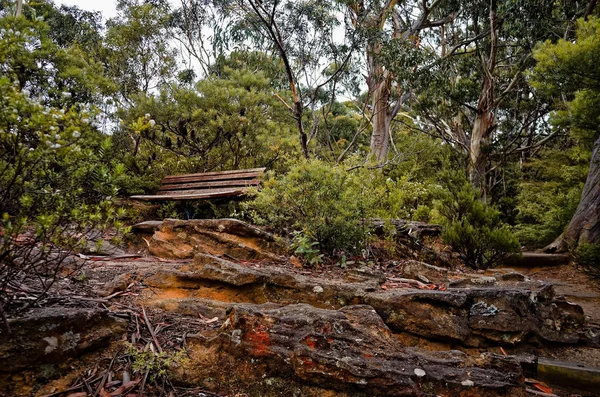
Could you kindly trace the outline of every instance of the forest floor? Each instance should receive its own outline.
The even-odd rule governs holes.
[[[241,335],[240,352],[222,342],[224,332],[233,335],[250,321],[260,330],[264,323],[276,326],[306,316],[324,316],[322,321],[336,321],[338,310],[345,306],[365,303],[374,306],[387,324],[369,320],[367,333],[351,321],[350,335],[370,335],[366,350],[381,351],[381,360],[391,366],[409,351],[418,355],[418,363],[441,359],[450,352],[460,352],[464,365],[472,365],[490,353],[500,361],[505,355],[517,357],[528,354],[600,368],[600,349],[586,344],[542,343],[497,344],[493,331],[464,330],[453,326],[456,315],[446,316],[438,299],[456,299],[456,291],[469,294],[476,290],[503,312],[506,298],[497,291],[521,289],[536,290],[539,280],[554,284],[555,294],[583,307],[587,326],[600,326],[600,283],[573,265],[545,267],[509,267],[476,272],[457,266],[450,272],[412,260],[382,260],[376,263],[350,257],[343,266],[331,264],[308,267],[292,256],[275,261],[256,238],[236,237],[232,241],[204,237],[206,251],[217,256],[174,258],[171,254],[186,256],[185,248],[192,233],[171,230],[160,235],[161,239],[142,238],[117,255],[85,259],[76,258],[72,268],[77,269],[57,285],[64,297],[48,299],[44,306],[65,312],[69,310],[108,311],[117,324],[108,319],[93,324],[93,335],[86,334],[89,324],[75,325],[77,336],[88,345],[68,358],[68,351],[43,363],[34,360],[17,373],[0,374],[0,395],[69,397],[102,396],[276,396],[280,395],[345,396],[391,395],[377,383],[388,377],[387,367],[382,368],[383,378],[370,380],[368,385],[330,386],[349,382],[348,375],[339,371],[339,364],[320,363],[328,374],[324,379],[305,382],[313,376],[296,368],[279,373],[274,367],[287,365],[278,361],[276,353],[288,349],[286,345],[262,348],[263,334],[250,333]],[[529,379],[525,387],[503,392],[492,389],[474,389],[470,395],[503,396],[532,395],[536,392],[567,397],[596,395]],[[104,330],[114,333],[113,342],[88,353],[95,337]],[[0,353],[7,352],[0,365],[25,359],[14,347],[3,349],[0,345]],[[411,295],[402,314],[387,313],[385,307]],[[362,348],[355,371],[372,372],[372,365]],[[396,329],[398,318],[415,314],[415,318],[401,324],[409,330],[403,333]],[[497,317],[506,322],[493,325],[510,327],[513,319]],[[345,355],[357,354],[356,348],[346,346]],[[424,306],[418,301],[422,295],[432,299]],[[385,350],[401,349],[388,358]],[[257,318],[251,315],[257,307],[262,314]],[[224,252],[212,252],[216,247],[226,247]],[[284,354],[298,354],[297,347]],[[435,383],[437,373],[428,372]],[[282,307],[293,311],[282,314]],[[292,338],[295,326],[286,337]],[[230,354],[222,354],[223,345]],[[244,251],[238,249],[243,239]],[[311,305],[298,307],[297,302]],[[380,336],[388,333],[391,339]]]

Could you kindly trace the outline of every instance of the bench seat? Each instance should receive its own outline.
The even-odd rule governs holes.
[[[261,182],[259,177],[265,170],[265,168],[254,168],[228,171],[178,175],[174,175],[165,177],[159,190],[155,195],[133,195],[130,199],[150,201],[176,201],[218,198],[242,195],[251,187],[255,187],[259,186]]]

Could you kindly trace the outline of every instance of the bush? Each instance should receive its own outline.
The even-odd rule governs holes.
[[[583,267],[586,271],[594,276],[600,276],[600,243],[593,244],[589,243],[580,243],[577,247],[575,251],[575,262],[579,265]]]
[[[294,234],[308,240],[303,243],[309,250],[331,254],[336,250],[353,253],[369,247],[370,230],[365,220],[371,218],[377,218],[385,221],[391,219],[429,220],[434,199],[440,195],[441,186],[435,183],[415,181],[406,174],[395,172],[391,175],[388,170],[370,169],[364,166],[354,166],[352,157],[347,164],[335,165],[319,160],[305,161],[290,164],[288,173],[281,176],[270,174],[261,191],[257,192],[254,200],[243,204],[244,209],[255,223],[267,225],[279,232],[289,235]]]
[[[28,21],[24,18],[0,17],[0,28],[7,33],[0,36],[0,64],[4,67],[0,82],[0,236],[0,316],[5,317],[37,304],[52,287],[60,275],[65,259],[85,243],[86,234],[94,228],[123,215],[111,205],[110,200],[117,192],[114,182],[121,176],[124,167],[109,162],[105,157],[108,144],[94,126],[95,110],[90,103],[72,103],[72,98],[82,93],[77,90],[90,86],[73,76],[92,78],[88,65],[77,58],[77,53],[57,48],[47,39],[47,25],[39,21]],[[27,291],[27,299],[23,299],[22,291]]]
[[[332,166],[322,161],[314,160],[293,165],[287,174],[279,178],[272,176],[264,183],[263,188],[247,206],[250,210],[254,221],[260,224],[267,224],[281,232],[300,231],[317,244],[323,252],[331,252],[335,249],[357,251],[364,247],[369,235],[363,221],[368,215],[367,209],[373,206],[374,198],[369,177],[358,170],[349,173],[343,166]]]
[[[497,209],[482,202],[478,194],[464,177],[458,174],[450,175],[446,176],[446,190],[436,206],[441,222],[445,227],[442,236],[442,240],[453,248],[466,265],[475,269],[484,269],[498,264],[511,253],[518,253],[520,248],[518,240],[507,226],[502,224],[500,220],[500,213]]]

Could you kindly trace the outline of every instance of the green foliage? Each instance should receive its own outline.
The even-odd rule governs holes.
[[[179,212],[177,208],[177,204],[179,204],[175,201],[171,201],[171,202],[162,203],[157,211],[157,215],[159,219],[177,219],[181,216],[179,216]]]
[[[370,196],[367,187],[368,180],[358,173],[347,172],[342,166],[331,166],[321,161],[316,160],[309,162],[302,162],[292,166],[287,174],[277,179],[272,175],[264,184],[262,189],[248,206],[254,211],[254,221],[285,231],[288,227],[301,232],[309,239],[318,243],[323,252],[331,252],[335,249],[357,251],[364,247],[368,237],[362,221],[374,197]]]
[[[252,202],[245,204],[256,222],[268,225],[283,233],[301,232],[300,236],[307,241],[304,246],[316,250],[317,245],[308,244],[316,241],[320,250],[325,253],[331,253],[335,250],[355,252],[367,247],[370,236],[364,220],[368,218],[379,218],[428,219],[433,200],[437,196],[439,187],[411,180],[408,176],[387,177],[379,170],[371,170],[363,166],[334,165],[318,160],[308,162],[304,161],[291,165],[288,174],[277,177],[272,173]]]
[[[515,231],[521,243],[529,248],[539,248],[548,245],[561,234],[575,212],[578,204],[585,179],[589,169],[589,157],[591,153],[570,140],[571,148],[564,148],[569,143],[562,143],[556,148],[550,148],[543,150],[540,155],[523,164],[523,178],[520,184],[520,190],[517,197],[518,204]]]
[[[116,5],[120,15],[108,21],[105,42],[105,59],[108,66],[107,72],[117,84],[119,93],[125,101],[130,101],[135,95],[148,93],[166,82],[175,74],[176,64],[176,52],[170,47],[167,35],[168,27],[171,19],[166,5],[160,3],[119,0]]]
[[[311,240],[308,236],[301,232],[296,231],[293,235],[293,243],[294,253],[304,258],[309,264],[313,266],[321,263],[324,255],[320,253],[320,249],[316,248],[320,243]]]
[[[115,219],[120,216],[109,201],[118,193],[115,182],[123,174],[123,167],[110,162],[105,155],[111,141],[104,140],[93,125],[96,112],[93,102],[73,102],[75,96],[93,101],[94,95],[83,95],[82,92],[93,92],[93,84],[102,80],[102,76],[94,76],[85,59],[68,63],[72,56],[71,49],[60,50],[49,40],[47,27],[42,21],[28,21],[24,18],[0,17],[0,63],[3,73],[0,79],[0,199],[2,203],[0,225],[0,311],[8,309],[22,310],[36,301],[17,308],[10,308],[14,294],[9,293],[12,284],[28,284],[40,292],[38,299],[53,285],[64,258],[73,250],[83,245],[86,233],[91,229],[113,221],[119,227],[123,226]],[[90,91],[81,91],[78,81]],[[46,66],[39,69],[38,63]],[[19,242],[25,236],[25,242]]]
[[[150,349],[141,350],[128,343],[127,351],[133,361],[132,366],[133,372],[143,376],[147,373],[150,381],[157,382],[167,379],[173,367],[181,365],[188,360],[186,350],[180,350],[174,353],[162,352],[158,353]]]
[[[296,136],[293,123],[283,105],[273,97],[268,80],[261,74],[252,73],[246,70],[232,70],[227,68],[221,72],[228,75],[222,78],[211,77],[201,81],[193,88],[173,85],[163,88],[157,96],[138,96],[136,106],[122,113],[124,122],[115,136],[118,152],[123,158],[131,175],[130,183],[124,191],[135,194],[137,190],[154,191],[163,176],[169,174],[225,170],[266,166],[275,170],[283,161],[296,153]]]
[[[580,243],[577,247],[575,251],[575,262],[582,267],[591,274],[595,276],[600,276],[600,244]]]
[[[557,129],[569,128],[573,138],[590,148],[597,136],[600,119],[600,115],[596,110],[600,104],[600,88],[597,83],[600,75],[600,67],[596,61],[600,55],[600,18],[591,17],[586,22],[582,19],[578,21],[575,40],[560,40],[555,43],[548,41],[538,46],[534,54],[537,63],[532,74],[532,84],[538,91],[554,101],[554,105],[557,110],[552,114],[551,121]]]
[[[442,236],[442,240],[453,248],[466,265],[476,269],[487,268],[499,264],[508,255],[512,253],[518,253],[520,248],[518,239],[514,236],[508,227],[500,222],[500,214],[497,209],[482,202],[478,193],[462,175],[447,173],[446,177],[445,190],[441,198],[437,203],[436,207],[441,222],[445,227]]]

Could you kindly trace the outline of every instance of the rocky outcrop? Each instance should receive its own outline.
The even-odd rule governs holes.
[[[9,320],[11,331],[10,335],[3,329],[0,333],[0,373],[12,373],[29,367],[62,362],[66,359],[76,357],[87,351],[93,350],[107,345],[111,340],[119,337],[125,326],[122,321],[110,316],[107,311],[98,309],[70,308],[45,308],[32,310],[26,317]]]
[[[393,336],[373,308],[366,306],[349,306],[337,311],[320,309],[301,304],[280,307],[253,305],[234,305],[221,331],[224,349],[230,354],[267,363],[270,372],[263,376],[292,376],[310,384],[351,392],[366,392],[370,395],[401,396],[475,396],[522,395],[522,369],[514,358],[486,354],[474,359],[458,351],[430,352],[403,347]]]
[[[582,308],[554,297],[550,287],[546,286],[534,291],[528,290],[491,288],[467,289],[451,289],[447,291],[393,291],[368,295],[363,302],[374,307],[389,327],[398,332],[408,332],[425,338],[456,343],[464,346],[513,345],[532,340],[572,344],[579,342],[585,320]]]
[[[272,235],[239,220],[231,219],[174,220],[168,219],[159,224],[155,223],[133,227],[144,232],[154,230],[152,237],[147,241],[150,253],[161,258],[169,258],[182,259],[193,258],[196,253],[205,253],[232,258],[239,260],[262,260],[267,259],[281,262],[282,258],[277,254],[285,252],[286,247]]]
[[[551,285],[511,277],[507,280],[493,278],[494,284],[487,284],[479,281],[486,278],[468,275],[468,280],[475,279],[475,286],[468,284],[462,288],[450,288],[444,291],[423,290],[415,288],[397,288],[385,291],[380,287],[381,280],[376,277],[356,282],[330,280],[297,274],[288,269],[268,266],[257,268],[235,263],[208,255],[199,255],[193,264],[160,271],[145,281],[149,286],[161,288],[180,288],[192,292],[189,297],[204,298],[234,302],[293,304],[300,302],[324,309],[338,309],[346,305],[367,304],[373,307],[387,325],[395,332],[406,332],[425,338],[476,347],[490,345],[513,345],[532,340],[572,344],[581,341],[585,320],[583,310],[579,306],[555,297]],[[203,291],[197,295],[193,295],[194,291]]]

